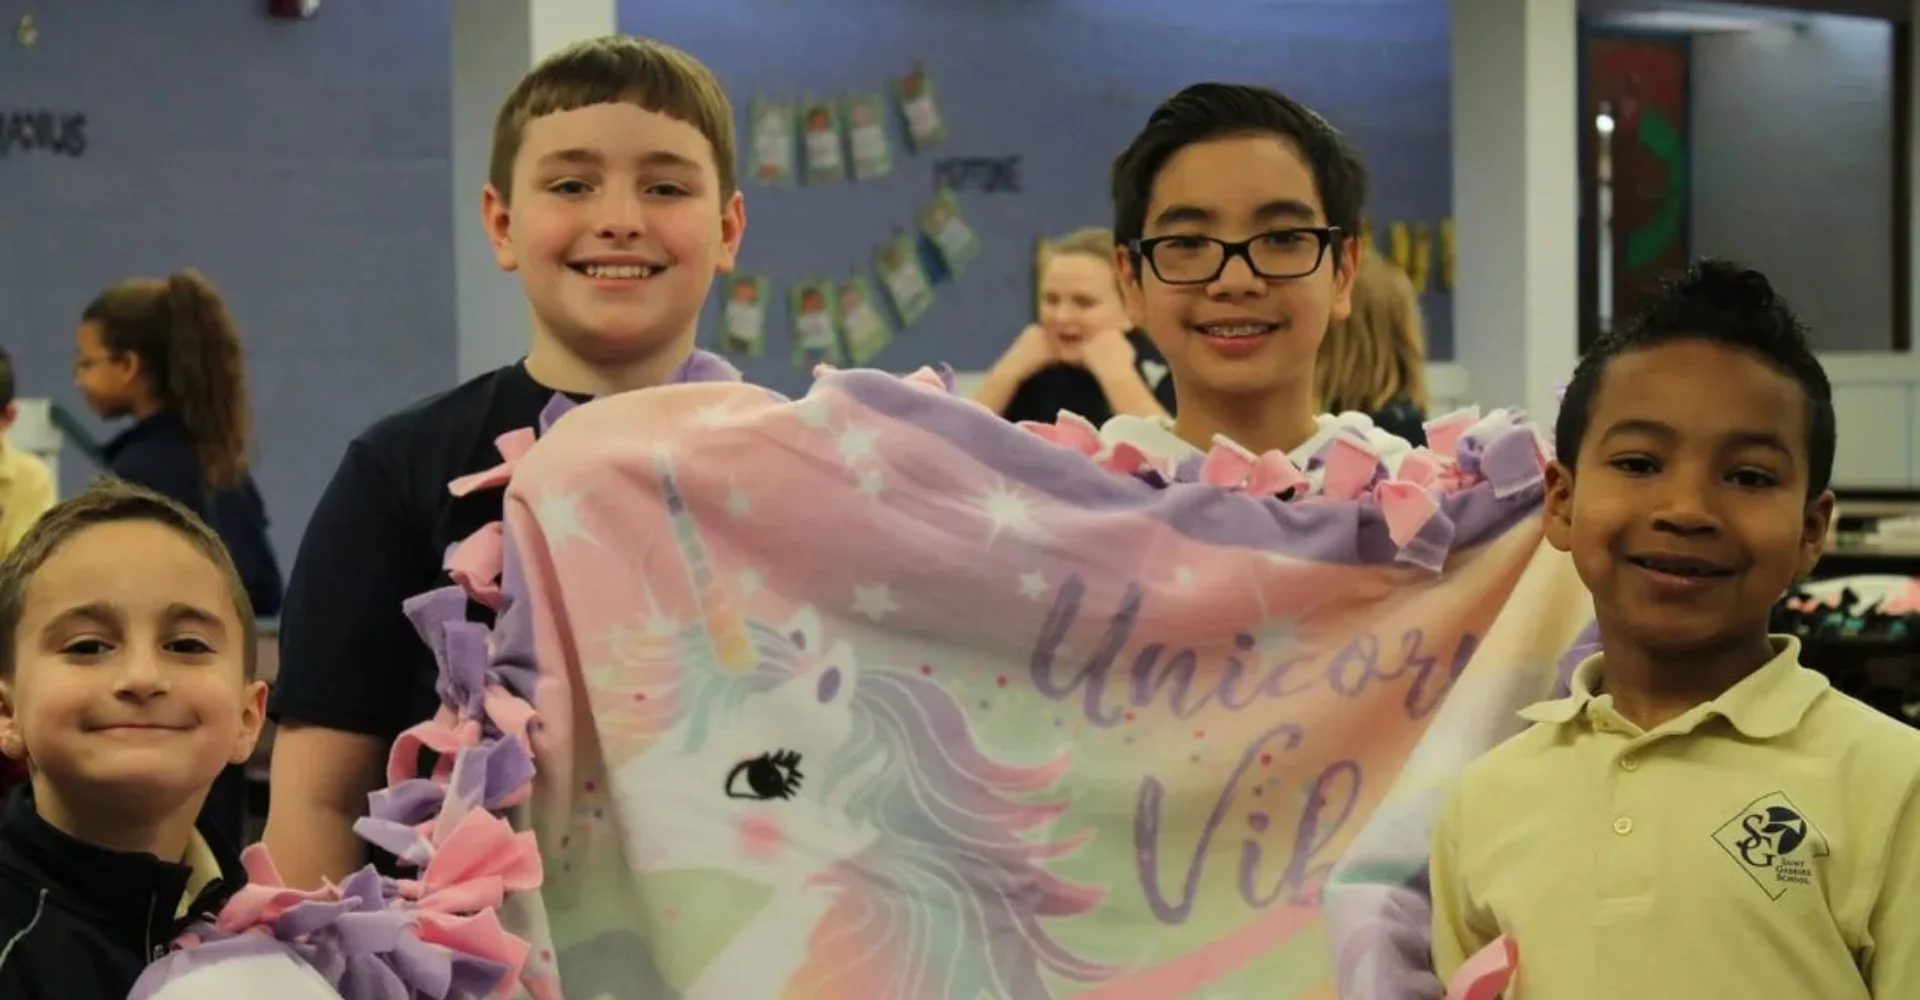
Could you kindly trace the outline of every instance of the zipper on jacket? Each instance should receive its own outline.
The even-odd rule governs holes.
[[[36,908],[30,921],[0,949],[0,968],[4,968],[13,951],[36,927],[43,914],[49,893],[49,889],[41,888],[38,893]]]
[[[157,961],[164,956],[164,948],[155,948],[152,939],[152,931],[154,915],[159,897],[155,894],[151,894],[147,916],[143,931],[145,944],[145,951],[148,957],[148,961]]]

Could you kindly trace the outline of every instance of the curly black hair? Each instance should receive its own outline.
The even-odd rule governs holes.
[[[1804,392],[1809,463],[1808,496],[1818,495],[1830,486],[1836,442],[1836,429],[1830,381],[1808,344],[1806,328],[1762,273],[1729,261],[1701,260],[1667,284],[1625,328],[1602,337],[1581,359],[1562,399],[1555,426],[1555,449],[1561,461],[1572,468],[1590,421],[1593,402],[1610,361],[1623,354],[1676,341],[1706,341],[1748,351],[1796,382]]]

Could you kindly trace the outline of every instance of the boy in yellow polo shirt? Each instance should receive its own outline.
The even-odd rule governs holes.
[[[1825,677],[1800,665],[1796,640],[1767,634],[1770,608],[1815,563],[1831,516],[1835,427],[1829,384],[1793,315],[1758,272],[1705,262],[1670,287],[1628,331],[1603,340],[1579,365],[1555,424],[1558,456],[1547,477],[1547,536],[1570,554],[1594,599],[1603,651],[1575,669],[1570,697],[1528,708],[1532,727],[1470,766],[1449,796],[1436,832],[1431,871],[1436,971],[1449,979],[1467,957],[1503,934],[1518,946],[1519,967],[1505,1000],[1920,999],[1920,733],[1831,689]]]

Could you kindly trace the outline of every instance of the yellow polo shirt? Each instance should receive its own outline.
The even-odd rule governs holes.
[[[1610,695],[1594,695],[1601,658],[1583,661],[1574,674],[1571,697],[1532,705],[1521,715],[1536,724],[1470,765],[1448,795],[1435,835],[1431,872],[1435,966],[1444,979],[1493,938],[1505,933],[1518,945],[1520,971],[1505,1000],[1920,1000],[1920,732],[1831,689],[1825,676],[1800,666],[1798,640],[1775,636],[1776,657],[1723,695],[1647,732],[1616,713]]]
[[[13,549],[20,541],[30,527],[56,502],[55,487],[49,467],[37,456],[0,440],[0,557]]]

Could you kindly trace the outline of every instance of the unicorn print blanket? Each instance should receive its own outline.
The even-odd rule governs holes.
[[[450,557],[468,592],[500,609],[494,631],[463,621],[466,593],[426,594],[409,609],[442,660],[445,712],[404,739],[363,833],[423,867],[417,882],[376,879],[305,895],[278,888],[263,855],[252,856],[261,883],[193,945],[241,954],[275,939],[344,996],[469,996],[495,989],[538,997],[718,1000],[913,1000],[1439,998],[1426,958],[1426,844],[1445,784],[1473,757],[1519,729],[1514,711],[1551,693],[1592,618],[1568,562],[1541,543],[1542,443],[1515,414],[1461,415],[1434,424],[1431,449],[1404,456],[1391,475],[1360,435],[1337,436],[1307,470],[1225,444],[1178,461],[1107,440],[1081,421],[1016,428],[949,394],[938,376],[830,372],[797,402],[733,380],[662,386],[558,412],[539,438],[503,439],[503,466],[456,488],[506,483],[505,521]],[[146,997],[219,968],[188,949],[152,970]],[[441,757],[427,774],[410,770],[422,747]],[[364,986],[385,974],[401,993]]]

